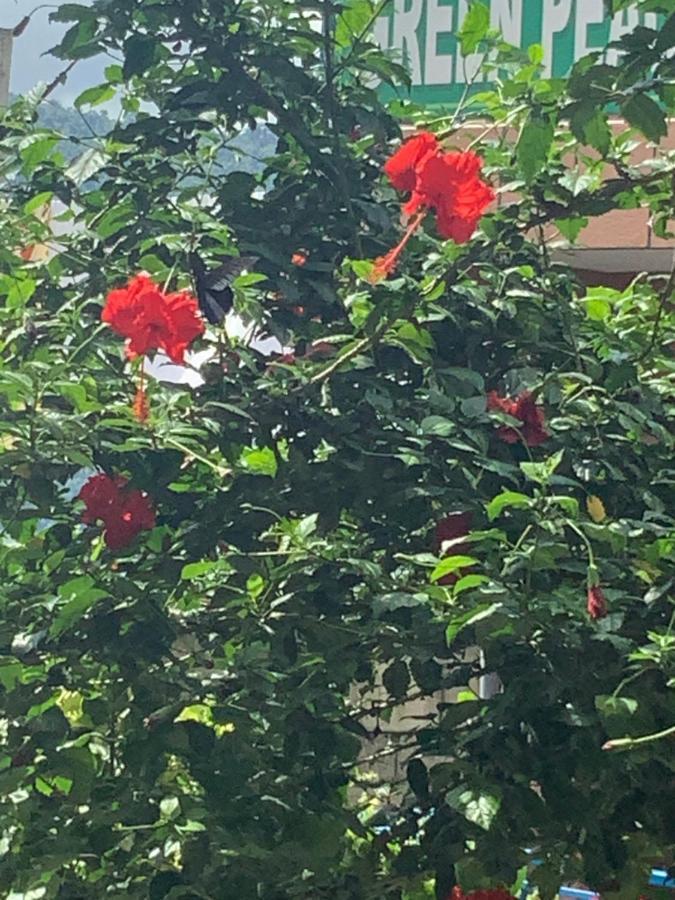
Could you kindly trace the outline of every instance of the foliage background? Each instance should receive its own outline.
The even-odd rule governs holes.
[[[490,122],[478,145],[491,180],[509,194],[466,247],[437,241],[432,228],[414,239],[399,276],[374,288],[367,283],[369,263],[399,235],[398,199],[380,177],[403,118],[429,118],[405,102],[405,70],[370,43],[369,30],[380,3],[231,0],[100,1],[90,7],[63,3],[53,17],[73,23],[57,53],[65,62],[108,52],[107,81],[79,97],[83,111],[118,96],[125,116],[104,137],[80,136],[85,152],[68,161],[58,133],[36,119],[39,96],[18,100],[2,120],[2,265],[0,681],[4,708],[0,738],[0,884],[8,897],[269,898],[443,898],[458,879],[465,888],[518,882],[533,850],[542,863],[530,874],[546,899],[575,877],[626,900],[642,892],[649,866],[672,852],[673,743],[651,739],[623,752],[602,751],[607,739],[655,735],[673,724],[673,279],[640,277],[623,292],[584,287],[550,255],[554,229],[573,241],[587,219],[615,208],[649,207],[655,234],[671,237],[673,153],[657,147],[673,109],[675,21],[668,3],[641,2],[640,8],[671,14],[659,34],[643,28],[621,41],[626,55],[615,69],[594,55],[579,62],[566,81],[540,78],[541,50],[517,51],[490,33],[483,6],[474,3],[462,35],[463,52],[483,49],[496,84],[432,126],[456,144],[463,120],[480,115]],[[99,323],[104,294],[141,268],[177,288],[190,285],[189,250],[213,260],[236,249],[259,256],[258,270],[237,280],[238,311],[295,349],[297,361],[273,365],[250,346],[213,331],[204,340],[215,352],[198,389],[154,383],[150,425],[139,426],[129,409],[135,380],[118,340]],[[125,473],[157,502],[158,527],[116,559],[105,551],[98,531],[81,525],[72,478],[95,468]],[[379,784],[359,755],[386,736],[388,715],[406,699],[460,686],[460,700],[410,723],[408,785]],[[533,452],[499,442],[485,392],[527,389],[546,405],[552,440]],[[434,523],[455,509],[473,511],[472,572],[451,588],[435,583]],[[274,137],[264,171],[227,171],[218,161],[234,135],[257,134],[263,121]],[[69,229],[47,263],[26,264],[15,251],[46,236],[38,211],[54,199],[65,206]],[[592,623],[584,613],[589,547],[610,605],[608,618]],[[498,672],[504,691],[485,701],[467,686],[482,673]],[[373,79],[397,84],[400,99],[383,108]],[[657,146],[654,161],[632,165],[634,140]],[[608,516],[595,523],[585,509],[588,496],[601,496]],[[613,135],[606,122],[619,108],[631,127]],[[302,354],[319,339],[334,345],[333,357]],[[375,705],[371,688],[383,681],[386,698]],[[298,248],[309,256],[303,268],[290,263]]]

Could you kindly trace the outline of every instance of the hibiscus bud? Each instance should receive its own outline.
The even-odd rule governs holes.
[[[587,610],[590,616],[594,620],[602,619],[607,616],[608,612],[607,602],[602,589],[599,584],[588,588],[587,597]]]
[[[15,38],[20,36],[24,32],[28,25],[31,19],[30,15],[26,15],[15,27],[12,33]]]
[[[595,495],[591,495],[587,499],[586,503],[588,512],[590,516],[595,523],[601,523],[606,517],[606,511],[603,503],[601,499]]]

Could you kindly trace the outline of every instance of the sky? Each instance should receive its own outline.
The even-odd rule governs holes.
[[[53,2],[47,8],[43,8],[34,13],[26,30],[14,43],[10,89],[13,94],[22,94],[41,82],[48,83],[64,69],[66,63],[48,54],[49,49],[58,42],[69,25],[49,22],[49,14],[61,3]],[[57,87],[52,97],[67,106],[87,87],[103,82],[103,69],[106,64],[105,57],[80,61],[71,72],[66,85]],[[14,28],[25,15],[32,12],[41,0],[0,0],[0,28]],[[90,0],[77,0],[87,6]]]

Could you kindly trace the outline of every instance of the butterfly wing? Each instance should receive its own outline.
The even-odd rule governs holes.
[[[201,260],[193,253],[193,267],[199,304],[203,314],[210,323],[215,325],[221,323],[232,308],[234,299],[232,284],[237,277],[256,263],[258,258],[250,256],[225,258],[217,268],[208,271]]]

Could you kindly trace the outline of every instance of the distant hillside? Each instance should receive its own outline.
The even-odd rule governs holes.
[[[41,125],[73,138],[85,138],[93,135],[104,136],[114,128],[114,122],[105,112],[95,111],[81,112],[73,107],[66,107],[54,100],[47,100],[38,106],[38,120]],[[267,127],[261,125],[254,130],[247,128],[231,142],[230,147],[221,151],[217,160],[225,172],[240,171],[254,174],[263,170],[264,166],[263,160],[275,153],[276,138]],[[81,146],[72,142],[65,142],[62,149],[67,158],[72,159],[81,152]]]

